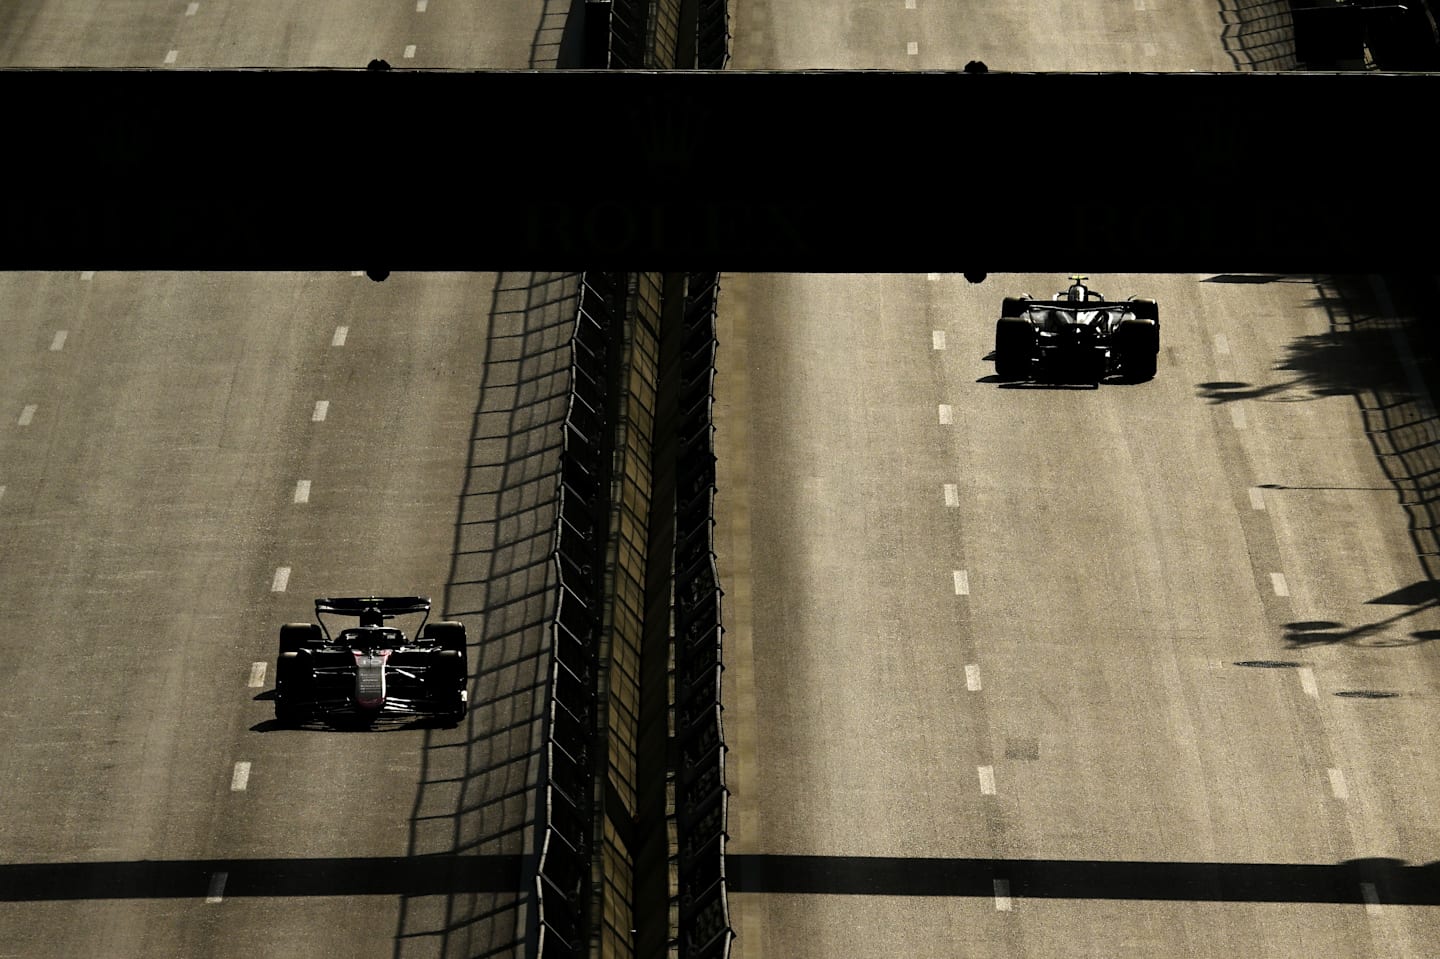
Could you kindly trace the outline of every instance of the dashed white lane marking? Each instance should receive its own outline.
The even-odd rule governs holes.
[[[163,62],[166,64],[173,64],[176,62],[178,55],[178,50],[171,49],[173,50],[168,51]]]
[[[1238,429],[1242,429],[1246,428],[1246,417],[1243,407],[1238,403],[1232,403],[1230,406],[1230,414],[1233,426]]]
[[[1010,894],[1010,884],[1008,880],[1000,879],[994,879],[993,884],[995,907],[996,911],[1012,911],[1012,902]]]
[[[415,57],[416,45],[406,45],[403,55],[403,57],[408,59]]]
[[[1287,583],[1283,573],[1270,573],[1273,591],[1276,595],[1282,597],[1287,597],[1290,595]]]
[[[1301,667],[1298,671],[1302,689],[1305,693],[1313,698],[1318,698],[1318,687],[1313,669],[1309,667]]]
[[[912,41],[907,42],[907,55],[918,55],[918,42]]]
[[[312,416],[312,422],[321,422],[325,420],[328,412],[329,400],[321,400],[316,402]]]
[[[968,574],[966,570],[953,570],[954,589],[955,594],[961,596],[969,596],[969,591]]]
[[[416,5],[416,12],[421,13],[425,13],[428,5],[428,0],[417,0]]]
[[[981,766],[977,768],[981,791],[983,795],[996,795],[996,789],[993,766]]]
[[[1228,355],[1230,351],[1228,340],[1224,334],[1217,334],[1214,338],[1215,350],[1217,354],[1224,355]]]
[[[351,271],[350,274],[353,277],[363,277],[366,273],[363,271]]]
[[[927,281],[933,282],[938,281],[940,274],[938,273],[927,273]],[[914,4],[913,0],[907,0],[907,9],[914,9]]]
[[[303,503],[308,503],[310,493],[311,481],[307,480],[299,480],[297,482],[294,494],[294,502],[298,504]]]
[[[83,281],[89,281],[93,280],[96,271],[91,270],[89,271],[82,271],[79,278]]]
[[[967,691],[980,691],[982,687],[980,673],[978,665],[974,664],[967,664],[965,667]]]
[[[247,685],[250,688],[263,688],[267,666],[267,662],[256,662],[252,664],[249,679]]]
[[[50,351],[62,351],[68,335],[68,331],[64,330],[58,330],[54,335],[50,347]]]
[[[1383,912],[1375,883],[1361,882],[1361,890],[1365,903],[1366,914],[1373,916],[1379,916]]]
[[[228,876],[228,872],[221,872],[212,873],[210,880],[209,886],[205,902],[208,904],[214,904],[222,902],[224,889]]]
[[[272,591],[279,592],[285,591],[288,584],[291,568],[282,566],[276,569],[272,582]]]
[[[1343,800],[1348,799],[1348,787],[1342,771],[1337,768],[1330,768],[1327,770],[1333,796],[1338,799]]]
[[[941,350],[945,349],[945,332],[941,330],[936,330],[932,332],[932,341],[933,349],[937,350]]]
[[[1249,497],[1253,509],[1262,511],[1266,509],[1264,497],[1262,488],[1257,487],[1253,487],[1249,489]]]
[[[958,498],[958,489],[956,484],[944,484],[943,488],[944,502],[947,507],[958,507],[959,503]]]
[[[198,12],[199,6],[199,2],[192,2],[188,4],[185,15],[188,16],[193,16]]]
[[[332,338],[332,346],[339,347],[345,344],[348,334],[348,326],[337,326]]]
[[[250,775],[251,763],[247,761],[241,761],[236,763],[233,771],[231,787],[231,791],[236,792],[243,791],[247,788],[249,775]]]
[[[38,408],[37,405],[31,404],[24,407],[18,419],[18,425],[23,427],[30,425]]]
[[[953,408],[951,405],[939,404],[938,409],[939,424],[944,425],[949,425],[953,424]]]

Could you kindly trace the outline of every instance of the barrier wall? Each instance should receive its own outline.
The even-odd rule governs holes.
[[[729,17],[727,0],[585,0],[586,67],[597,69],[723,69],[729,61]]]
[[[557,603],[552,629],[552,654],[544,734],[539,851],[535,881],[535,955],[549,959],[586,956],[589,948],[593,805],[596,665],[603,620],[603,581],[601,575],[608,509],[609,459],[608,374],[611,341],[623,315],[623,274],[589,273],[582,278],[580,303],[571,348],[571,394],[561,456],[559,506],[553,556],[557,574]]]
[[[572,354],[572,394],[562,455],[560,509],[555,544],[558,590],[545,740],[534,937],[536,957],[727,956],[732,935],[724,889],[725,793],[720,703],[720,594],[711,540],[714,481],[711,416],[717,274],[588,273],[583,276]],[[620,69],[723,68],[730,56],[726,0],[628,0],[586,0],[586,45],[588,65]]]
[[[715,468],[713,415],[718,274],[691,273],[688,282],[680,344],[674,525],[674,737],[678,759],[674,782],[678,924],[676,932],[679,959],[724,959],[734,937],[728,910],[725,859],[728,807],[721,697],[723,671],[721,597],[713,547]]]

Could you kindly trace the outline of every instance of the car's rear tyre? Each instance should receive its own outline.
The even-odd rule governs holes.
[[[1002,300],[1001,317],[1023,317],[1028,307],[1028,302],[1025,298],[1007,297]]]
[[[1003,316],[996,324],[995,369],[996,376],[1003,380],[1021,379],[1029,374],[1034,353],[1036,337],[1034,327],[1022,317]]]
[[[1159,328],[1157,323],[1136,319],[1125,319],[1116,332],[1115,339],[1119,360],[1119,371],[1122,378],[1129,382],[1143,382],[1151,379],[1156,375],[1159,344]]]
[[[280,630],[279,651],[282,655],[288,652],[297,652],[301,649],[311,647],[319,644],[322,637],[321,630],[318,625],[309,623],[290,623],[282,626]]]
[[[1134,314],[1138,319],[1151,321],[1157,324],[1159,320],[1158,311],[1158,304],[1153,300],[1141,298],[1136,298],[1131,301]]]
[[[295,651],[281,652],[277,660],[274,708],[276,721],[284,725],[297,725],[304,717],[302,705],[305,700],[310,678],[308,663],[301,660],[301,654]]]
[[[465,626],[461,621],[439,621],[434,623],[427,624],[422,632],[422,639],[433,641],[444,651],[457,652],[461,660],[462,683],[468,675],[468,649]]]
[[[452,649],[442,649],[437,656],[431,675],[434,679],[434,694],[441,703],[449,702],[449,707],[440,713],[441,721],[453,727],[464,719],[468,711],[468,698],[466,693],[468,674],[464,652]]]

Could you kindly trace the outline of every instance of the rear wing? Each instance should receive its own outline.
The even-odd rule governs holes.
[[[427,621],[432,605],[430,598],[417,596],[397,597],[372,597],[317,598],[315,602],[316,616],[328,639],[330,634],[328,626],[323,618],[323,614],[357,618],[366,610],[375,609],[387,620],[401,615],[423,613],[424,617],[416,631],[417,636]]]
[[[428,612],[431,608],[431,600],[427,597],[412,596],[408,597],[370,597],[316,598],[315,605],[317,616],[323,612],[343,616],[358,616],[367,609],[374,608],[379,610],[387,617],[412,613]]]

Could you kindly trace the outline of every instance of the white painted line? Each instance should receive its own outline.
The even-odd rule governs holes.
[[[945,333],[941,330],[932,331],[932,341],[933,349],[937,350],[941,350],[945,349]]]
[[[912,10],[917,9],[917,0],[905,0],[905,9]]]
[[[1365,904],[1366,914],[1373,916],[1380,916],[1383,912],[1375,883],[1361,882],[1361,889]]]
[[[291,570],[291,568],[282,566],[276,569],[272,582],[272,591],[278,592],[282,592],[286,590]]]
[[[1272,588],[1277,596],[1286,597],[1290,595],[1287,583],[1283,573],[1271,573]]]
[[[249,679],[246,685],[250,688],[263,688],[267,666],[266,662],[256,662],[252,664]]]
[[[310,493],[311,481],[307,480],[299,480],[297,482],[294,494],[294,502],[298,504],[308,502]]]
[[[199,6],[199,2],[192,2],[188,4],[185,15],[188,16],[193,16],[198,12]]]
[[[955,594],[961,596],[969,596],[968,574],[966,570],[954,570],[953,574]]]
[[[50,347],[50,351],[61,351],[63,348],[69,333],[65,330],[58,330],[54,335]]]
[[[1303,691],[1311,697],[1318,698],[1318,687],[1313,669],[1309,667],[1301,667],[1298,671]]]
[[[949,425],[953,424],[953,406],[945,404],[939,404],[938,409],[939,424],[944,425]]]
[[[348,326],[337,326],[332,338],[332,346],[339,347],[345,344],[348,334]]]
[[[968,664],[965,666],[967,690],[972,691],[979,691],[982,689],[980,673],[978,665],[974,664]]]
[[[415,57],[416,47],[414,44],[405,46],[403,57],[408,59]]]
[[[178,54],[178,50],[171,49],[173,50],[168,51],[163,62],[166,64],[175,64]]]
[[[92,281],[96,271],[91,270],[89,271],[82,271],[79,278],[83,281]]]
[[[366,273],[363,271],[351,271],[350,275],[353,277],[363,277]]]
[[[251,767],[251,763],[247,761],[241,761],[236,763],[233,771],[231,787],[232,792],[244,791],[247,786]]]
[[[36,404],[27,405],[23,408],[18,420],[18,425],[23,427],[30,425],[38,408]]]
[[[956,484],[944,484],[943,488],[944,502],[947,507],[958,507],[959,503],[958,498],[958,489]]]
[[[996,795],[996,790],[993,766],[981,766],[977,767],[981,791],[983,795]]]
[[[1215,350],[1217,354],[1228,355],[1230,351],[1228,340],[1224,334],[1217,334],[1214,338]]]
[[[416,5],[416,12],[421,13],[425,13],[428,5],[428,0],[417,0]]]
[[[1329,768],[1327,772],[1329,778],[1333,796],[1338,799],[1343,800],[1348,799],[1348,787],[1342,771],[1337,768]]]
[[[329,400],[322,400],[316,402],[312,416],[312,422],[323,422],[326,418],[328,412]]]
[[[1010,894],[1010,885],[1008,880],[1000,879],[994,879],[993,884],[995,907],[996,911],[1012,911],[1012,902]]]
[[[1230,406],[1230,413],[1233,424],[1235,428],[1240,429],[1246,428],[1246,418],[1244,410],[1239,403],[1232,403]]]
[[[1264,497],[1262,488],[1257,487],[1253,487],[1249,489],[1249,497],[1253,509],[1262,511],[1266,509]]]
[[[228,872],[217,872],[211,875],[207,897],[204,901],[208,904],[213,904],[222,902],[224,889],[228,876]]]
[[[927,273],[927,281],[933,282],[938,281],[940,274],[938,273]],[[907,9],[914,9],[913,0],[907,0]]]
[[[912,41],[907,42],[907,55],[913,56],[918,54],[918,42]]]

